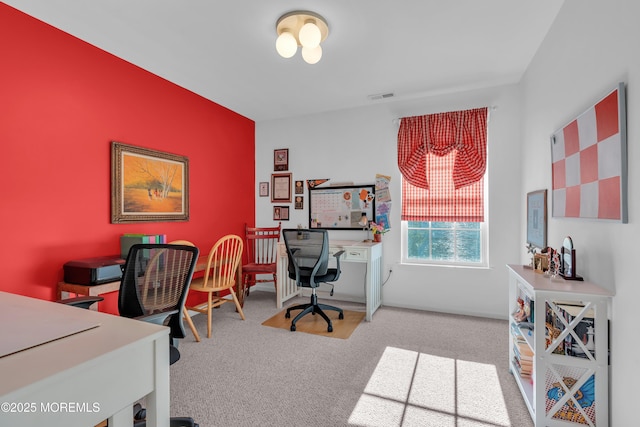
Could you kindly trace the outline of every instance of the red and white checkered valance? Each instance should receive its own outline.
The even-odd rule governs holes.
[[[398,164],[403,177],[403,187],[402,220],[413,221],[482,222],[484,218],[483,187],[483,178],[486,169],[487,147],[487,126],[488,108],[475,109],[402,118],[398,135]]]

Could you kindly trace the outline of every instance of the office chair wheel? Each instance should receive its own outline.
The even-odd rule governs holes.
[[[290,328],[291,331],[296,331],[296,326],[292,324]]]
[[[344,317],[343,313],[339,313],[338,319],[344,319]]]
[[[286,312],[285,314],[285,318],[289,318],[291,317],[290,312]]]
[[[329,325],[327,329],[328,332],[333,332],[333,328],[332,325]]]
[[[136,403],[133,408],[134,414],[134,420],[137,421],[145,420],[146,418],[146,409],[142,407],[140,403]]]

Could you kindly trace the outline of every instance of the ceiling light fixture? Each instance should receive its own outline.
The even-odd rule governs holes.
[[[276,43],[276,50],[283,58],[290,58],[295,55],[298,46],[302,46],[302,56],[305,61],[310,64],[315,64],[322,58],[322,48],[320,44],[328,37],[328,25],[323,17],[313,12],[307,11],[292,11],[280,17],[277,22],[276,29],[278,36]]]

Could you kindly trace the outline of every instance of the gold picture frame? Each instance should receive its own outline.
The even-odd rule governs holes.
[[[534,254],[533,263],[534,261],[534,270],[538,273],[543,273],[547,271],[548,269],[548,258],[546,254]]]
[[[189,161],[187,157],[112,141],[111,164],[111,223],[162,222],[189,221]]]

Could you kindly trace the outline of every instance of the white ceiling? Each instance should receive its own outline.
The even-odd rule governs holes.
[[[368,105],[374,102],[389,102],[518,82],[562,6],[563,0],[315,0],[7,0],[10,5],[253,120],[260,121]],[[282,59],[275,50],[275,23],[282,14],[296,9],[311,10],[324,16],[329,26],[329,36],[323,44],[323,59],[316,65],[307,65],[298,53],[292,59]],[[391,92],[396,96],[382,101],[371,101],[367,96]]]

